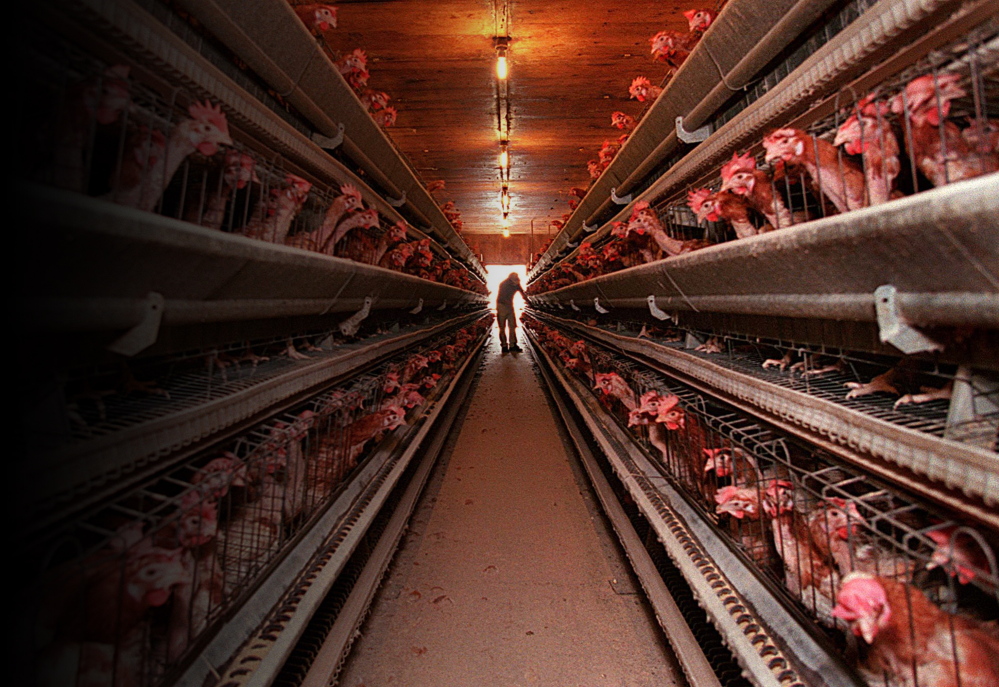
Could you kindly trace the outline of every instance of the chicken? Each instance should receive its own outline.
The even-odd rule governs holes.
[[[716,222],[724,220],[730,223],[738,238],[746,238],[757,234],[758,230],[749,218],[749,205],[747,200],[729,191],[712,192],[704,187],[688,192],[688,205],[694,212],[699,222],[706,220]],[[711,244],[702,240],[700,247],[705,247]]]
[[[845,360],[841,357],[832,358],[828,356],[824,356],[804,351],[802,353],[802,359],[790,366],[790,372],[799,372],[802,378],[815,377],[832,372],[843,373],[845,369]]]
[[[350,470],[357,464],[357,460],[369,440],[381,438],[384,433],[395,429],[405,424],[405,410],[397,406],[391,406],[364,416],[353,423],[346,430],[347,465]]]
[[[660,407],[664,407],[664,415],[678,402],[678,398],[674,396],[663,397],[655,391],[649,391],[641,396],[637,407],[629,411],[628,422],[628,427],[643,426],[647,428],[650,443],[659,450],[664,464],[668,459],[669,455],[665,435],[666,428],[665,423],[659,421],[659,415]]]
[[[700,33],[683,34],[669,30],[663,30],[650,38],[651,52],[655,60],[664,62],[674,69],[678,69],[689,55],[691,51],[700,39]]]
[[[619,259],[625,268],[651,262],[661,258],[663,254],[661,249],[652,236],[644,227],[634,223],[614,222],[612,226],[611,235],[616,241],[612,244],[607,244],[617,249],[616,256],[613,251],[609,257],[605,255],[605,261],[609,259]]]
[[[969,117],[968,122],[969,126],[961,131],[961,135],[972,151],[978,154],[994,154],[999,153],[999,120]]]
[[[208,157],[215,155],[220,146],[233,146],[225,115],[219,106],[213,106],[207,102],[193,104],[187,109],[190,117],[179,122],[163,144],[163,135],[155,130],[132,140],[112,178],[112,190],[108,196],[113,202],[151,212],[158,202],[165,188],[183,161],[190,155],[196,152]]]
[[[717,17],[717,12],[711,9],[691,9],[683,12],[683,16],[688,20],[688,26],[689,30],[692,34],[696,33],[703,34],[710,26]]]
[[[191,480],[192,484],[196,485],[198,491],[204,498],[218,500],[226,496],[232,487],[247,487],[247,468],[245,463],[233,453],[227,451],[223,453],[221,457],[215,458],[196,471]]]
[[[847,382],[843,384],[852,390],[846,394],[846,399],[851,399],[876,393],[887,393],[897,396],[901,393],[899,389],[902,382],[902,374],[896,366],[886,372],[876,376],[869,382],[865,383],[859,382]]]
[[[402,271],[407,263],[412,257],[414,251],[413,246],[407,243],[403,243],[397,245],[388,251],[377,264],[382,267],[398,271]]]
[[[915,567],[907,556],[890,551],[863,537],[859,528],[866,523],[855,503],[839,497],[832,497],[826,499],[815,507],[808,516],[808,527],[817,548],[822,555],[831,557],[841,575],[856,571],[895,577],[910,576]]]
[[[634,392],[626,381],[621,376],[614,372],[608,373],[594,373],[594,390],[600,391],[605,402],[610,403],[610,398],[617,399],[629,412],[636,410],[638,405]]]
[[[874,205],[886,202],[894,197],[895,187],[894,182],[900,171],[899,155],[900,151],[898,141],[890,124],[885,118],[890,109],[886,103],[877,102],[872,93],[857,103],[857,111],[848,118],[840,127],[833,142],[834,147],[843,145],[846,152],[852,155],[862,155],[864,163],[864,171],[869,204]]]
[[[385,410],[393,406],[401,408],[410,409],[423,404],[425,400],[424,396],[419,393],[422,384],[416,383],[410,383],[401,386],[394,395],[386,398],[381,403],[380,410]],[[433,380],[435,384],[437,380]]]
[[[114,65],[106,69],[100,77],[91,78],[71,87],[66,95],[66,101],[59,113],[53,129],[53,171],[52,182],[54,186],[73,191],[84,191],[86,184],[85,150],[94,126],[108,126],[116,123],[131,104],[130,88],[127,80],[131,69],[126,65]]]
[[[320,4],[305,4],[293,6],[294,11],[313,35],[319,37],[331,30],[337,27],[337,9],[334,5]]]
[[[935,548],[930,561],[927,565],[927,569],[940,567],[952,576],[956,576],[961,585],[977,580],[986,589],[994,593],[996,589],[996,572],[992,570],[988,556],[977,539],[969,532],[961,532],[957,526],[951,526],[927,532],[927,536],[934,541]]]
[[[365,52],[361,49],[357,48],[340,59],[336,63],[337,69],[355,92],[363,92],[366,88],[370,74],[367,68],[367,57]]]
[[[382,91],[376,91],[368,89],[363,92],[360,98],[366,109],[370,112],[376,112],[387,107],[391,98],[388,94]]]
[[[409,243],[413,250],[412,256],[404,269],[405,273],[413,274],[420,277],[432,264],[434,257],[431,245],[430,239],[421,239]]]
[[[630,97],[640,102],[653,101],[657,99],[663,90],[660,87],[652,85],[648,78],[644,77],[636,77],[632,82],[629,88],[629,93]]]
[[[920,404],[938,400],[948,400],[952,397],[953,389],[953,380],[946,383],[943,387],[939,388],[924,386],[920,386],[920,393],[916,394],[906,394],[897,399],[894,405],[896,409],[903,405],[916,404]]]
[[[713,336],[694,348],[695,351],[710,354],[722,353],[724,349],[722,340],[717,337],[718,336]]]
[[[707,448],[703,449],[706,458],[704,463],[703,472],[706,474],[713,471],[717,479],[730,478],[731,485],[738,487],[754,487],[762,478],[756,459],[750,454],[738,447],[722,447],[720,448]]]
[[[275,243],[284,243],[292,223],[305,201],[312,183],[294,174],[286,174],[284,188],[275,188],[271,190],[271,197],[262,212],[258,212],[242,230],[242,235]]]
[[[901,116],[911,158],[922,173],[936,186],[971,178],[999,170],[999,156],[993,152],[980,152],[972,148],[955,123],[947,119],[951,108],[951,101],[966,95],[966,91],[957,84],[961,77],[956,74],[929,74],[914,79],[891,103],[891,111]]]
[[[168,661],[176,661],[191,643],[204,629],[212,612],[220,609],[225,595],[225,585],[224,574],[214,546],[206,546],[203,551],[185,550],[182,559],[184,578],[175,588],[168,627]]]
[[[340,255],[341,251],[338,249],[338,245],[352,230],[360,228],[369,229],[379,226],[379,216],[377,210],[369,208],[354,213],[343,220],[337,225],[323,252],[327,254]]]
[[[601,148],[598,153],[598,159],[602,166],[607,167],[620,150],[624,136],[616,142],[607,140],[606,139],[603,143]]]
[[[363,209],[363,204],[360,192],[357,188],[349,184],[343,184],[340,188],[341,195],[334,199],[326,211],[321,226],[312,232],[295,234],[284,241],[288,245],[318,252],[331,253],[330,242],[337,226],[347,213]]]
[[[758,231],[790,227],[793,223],[791,214],[767,173],[756,168],[755,159],[747,153],[741,157],[734,152],[732,159],[721,168],[722,185],[719,193],[730,192],[745,198],[751,208],[765,217],[770,226]],[[752,235],[746,224],[748,217],[744,222],[739,213],[742,234]],[[736,211],[725,208],[720,213],[736,215]],[[733,220],[733,225],[739,238],[744,238],[740,231]],[[754,226],[753,233],[757,231]]]
[[[823,139],[814,138],[806,132],[799,129],[786,128],[777,130],[764,137],[763,144],[766,151],[766,162],[778,161],[803,168],[824,196],[828,198],[840,213],[866,207],[865,177],[862,169],[850,159],[842,158],[837,148]]]
[[[733,520],[730,527],[743,549],[757,566],[765,570],[771,566],[771,555],[767,542],[760,504],[760,495],[758,486],[739,486],[731,485],[719,488],[715,493],[714,498],[716,505],[715,512],[721,515],[729,515]]]
[[[782,480],[772,480],[767,486],[762,510],[772,519],[772,531],[775,547],[784,564],[785,584],[789,591],[809,606],[821,621],[829,623],[829,614],[833,606],[833,568],[814,542],[806,519],[795,510],[792,483]]]
[[[407,361],[402,371],[400,379],[403,384],[411,382],[415,377],[419,373],[427,368],[429,364],[429,359],[425,356],[421,354],[413,354]]]
[[[999,684],[999,640],[974,621],[959,615],[947,613],[935,605],[918,588],[887,578],[856,572],[844,577],[832,615],[847,622],[851,632],[869,644],[867,655],[862,667],[875,684],[884,680],[901,687],[990,687]]]
[[[200,194],[193,194],[185,213],[185,220],[212,229],[221,229],[230,202],[235,202],[236,191],[246,188],[249,183],[261,183],[255,171],[256,160],[251,156],[231,148],[226,154],[224,170],[213,180],[206,184],[207,201],[202,213]]]
[[[670,433],[672,446],[670,467],[675,477],[681,481],[690,491],[710,500],[713,487],[707,484],[703,468],[705,455],[704,450],[710,446],[709,434],[695,413],[689,413],[680,403],[680,399],[675,395],[671,394],[660,399],[656,421],[664,426]]]
[[[372,113],[372,117],[377,124],[383,127],[393,127],[396,123],[398,113],[395,107],[389,106]]]
[[[168,603],[175,588],[186,579],[182,560],[183,548],[167,549],[155,545],[149,537],[142,537],[141,526],[128,525],[106,548],[92,555],[51,585],[51,592],[43,602],[38,618],[37,636],[44,641],[59,638],[72,642],[90,642],[113,645],[145,620],[150,609],[161,607]]]
[[[618,129],[629,131],[633,130],[636,125],[635,119],[631,116],[623,112],[617,111],[611,115],[611,125]]]

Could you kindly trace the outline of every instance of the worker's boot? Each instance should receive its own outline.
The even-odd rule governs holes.
[[[522,352],[522,350],[517,343],[514,343],[509,347],[509,351],[517,353]]]

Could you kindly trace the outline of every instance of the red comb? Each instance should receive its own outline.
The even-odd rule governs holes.
[[[220,105],[212,106],[207,100],[203,103],[196,102],[191,104],[188,110],[190,116],[194,119],[208,122],[217,128],[225,136],[229,135],[226,117],[222,111]]]
[[[735,174],[739,172],[753,172],[756,168],[755,160],[748,152],[741,156],[733,153],[732,159],[721,168],[721,176],[723,180],[727,181]]]
[[[712,191],[706,188],[701,188],[688,192],[688,205],[695,213],[699,212],[701,207],[713,193]]]

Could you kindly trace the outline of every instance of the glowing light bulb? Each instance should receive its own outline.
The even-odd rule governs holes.
[[[501,169],[506,170],[509,166],[509,154],[508,150],[504,147],[501,151],[499,158],[499,165]]]
[[[509,71],[507,58],[505,53],[500,53],[497,58],[496,67],[496,73],[499,80],[507,80]]]
[[[511,234],[509,229],[505,228],[502,230],[502,234],[503,238],[509,238]]]

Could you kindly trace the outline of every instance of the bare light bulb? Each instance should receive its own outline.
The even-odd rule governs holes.
[[[499,165],[501,169],[506,170],[509,165],[509,152],[505,148],[501,150],[499,158]]]
[[[496,67],[496,73],[499,80],[506,80],[508,77],[508,62],[505,54],[499,54],[497,58]]]
[[[503,238],[509,238],[511,234],[509,229],[505,227],[502,231],[502,234]]]

